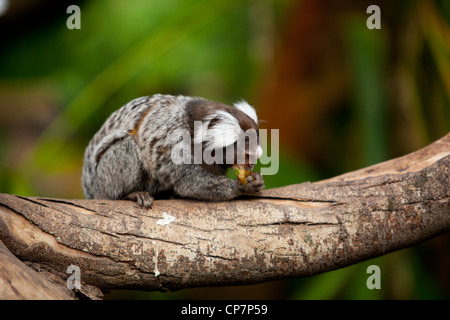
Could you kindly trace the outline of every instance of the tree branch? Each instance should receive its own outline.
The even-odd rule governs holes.
[[[80,266],[82,283],[103,289],[124,288],[159,290],[226,285],[248,284],[277,279],[306,276],[346,266],[416,244],[443,233],[450,231],[450,133],[438,141],[414,153],[370,167],[316,183],[306,183],[265,190],[256,198],[244,198],[232,201],[215,203],[186,200],[157,200],[152,209],[142,209],[132,202],[99,200],[68,200],[0,194],[0,239],[15,256],[29,264],[37,263],[65,279],[68,265]],[[8,297],[8,292],[0,289],[0,298]],[[6,275],[0,268],[0,283]]]

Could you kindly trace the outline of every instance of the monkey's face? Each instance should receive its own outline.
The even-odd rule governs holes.
[[[262,149],[259,142],[259,136],[257,130],[252,130],[251,132],[247,132],[242,139],[243,143],[236,142],[236,155],[235,162],[232,166],[232,168],[235,172],[240,183],[244,185],[247,183],[247,177],[253,175],[253,169],[255,165],[257,160],[262,154]]]
[[[214,158],[215,162],[225,169],[232,167],[251,172],[262,153],[262,149],[259,142],[258,119],[254,108],[244,101],[237,102],[233,106],[202,100],[196,100],[189,103],[188,110],[189,119],[193,122],[192,129],[193,144],[197,145],[201,144],[203,149]],[[210,165],[210,161],[204,161]]]
[[[245,150],[244,155],[244,160],[243,167],[247,170],[252,170],[254,167],[257,161],[262,155],[263,151],[260,144],[259,133],[257,130],[249,129],[244,135],[244,142],[245,140],[244,147]],[[239,158],[237,164],[239,164]]]
[[[225,148],[224,157],[224,163],[234,168],[250,171],[253,169],[258,160],[261,156],[263,152],[260,144],[258,131],[254,129],[250,129],[245,132],[242,132],[239,136],[238,140],[233,144]]]

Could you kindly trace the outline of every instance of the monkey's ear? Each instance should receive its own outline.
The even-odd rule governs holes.
[[[257,117],[255,109],[244,100],[241,100],[233,104],[235,107],[247,115],[252,119],[254,120],[257,125],[258,123],[258,117]]]
[[[234,116],[227,112],[220,110],[204,118],[201,128],[194,133],[194,143],[198,144],[203,142],[206,143],[206,148],[211,149],[223,148],[233,144],[238,140],[239,135],[242,131],[238,121]]]

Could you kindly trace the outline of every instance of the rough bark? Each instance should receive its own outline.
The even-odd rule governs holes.
[[[414,153],[370,167],[316,183],[307,183],[266,190],[259,196],[226,202],[212,203],[187,200],[157,200],[152,209],[142,209],[132,202],[97,200],[70,200],[0,194],[0,240],[20,260],[51,272],[65,280],[67,267],[72,264],[80,267],[84,290],[89,292],[89,285],[102,289],[129,288],[148,290],[159,290],[252,283],[278,279],[306,276],[346,266],[416,244],[443,233],[450,231],[450,133],[440,140]],[[0,275],[0,298],[11,297],[19,274],[8,273],[8,265],[22,262],[8,255],[7,260],[1,256]],[[21,282],[19,286],[26,288],[29,284]],[[100,296],[87,293],[90,298]],[[65,296],[48,296],[53,299]]]
[[[34,270],[28,267],[9,252],[9,251],[0,240],[0,260],[1,264],[0,271],[0,298],[2,299],[73,299],[75,295],[69,290],[61,285],[61,283],[53,283]],[[62,281],[60,278],[53,278],[55,282]]]

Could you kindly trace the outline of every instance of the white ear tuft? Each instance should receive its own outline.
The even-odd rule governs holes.
[[[194,143],[199,143],[206,142],[206,148],[211,149],[223,148],[235,143],[238,139],[238,137],[242,130],[237,119],[229,113],[221,110],[219,110],[203,119],[201,130],[197,130],[194,135]],[[210,128],[208,128],[210,123],[213,119],[218,121]]]
[[[252,119],[254,120],[256,124],[258,124],[258,120],[255,109],[245,101],[243,100],[240,101],[235,103],[234,102],[234,106],[246,114]]]

